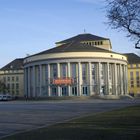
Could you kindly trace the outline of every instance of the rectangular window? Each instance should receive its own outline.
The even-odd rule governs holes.
[[[12,81],[14,81],[14,77],[12,77]]]
[[[19,89],[19,83],[16,83],[16,89]]]
[[[19,95],[19,90],[16,90],[16,95]]]
[[[6,77],[3,77],[3,81],[6,82]]]
[[[51,78],[57,78],[57,64],[51,64],[50,67]]]
[[[101,63],[100,67],[101,65],[100,69],[101,68],[100,74],[101,80],[101,85],[104,85],[105,84],[105,80],[107,75],[106,74],[106,68],[107,64],[103,63]]]
[[[131,83],[130,87],[134,87],[134,81],[131,81],[130,85]]]
[[[130,68],[133,68],[133,64],[130,64]]]
[[[139,68],[139,64],[136,64],[136,68]]]
[[[12,84],[12,88],[13,90],[15,86],[13,82]]]
[[[140,87],[140,81],[137,81],[137,87]]]
[[[139,71],[136,71],[136,80],[140,80],[139,75]]]
[[[10,81],[10,77],[7,77],[7,81]]]
[[[9,90],[10,88],[10,84],[8,82],[7,87]]]
[[[19,81],[19,77],[17,75],[16,77],[16,81],[18,82]]]
[[[77,71],[76,67],[76,63],[72,63],[71,66],[71,76],[72,78],[76,78],[77,76],[76,71]]]
[[[130,80],[133,80],[134,79],[133,74],[133,72],[130,72]]]
[[[63,77],[67,77],[67,64],[60,64],[60,77],[65,78]]]
[[[87,81],[87,73],[88,75],[87,68],[87,63],[82,63],[82,77],[83,83],[86,83]]]
[[[97,81],[97,64],[96,63],[92,63],[91,65],[92,75],[92,82],[94,86],[97,82],[96,79]]]

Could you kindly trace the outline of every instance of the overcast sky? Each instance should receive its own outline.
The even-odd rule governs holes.
[[[0,68],[15,59],[18,58],[26,57],[27,54],[34,54],[48,49],[54,47],[56,42],[66,39],[79,34],[84,33],[84,28],[88,34],[89,33],[106,38],[110,38],[113,47],[113,51],[121,53],[136,52],[139,50],[134,49],[133,44],[129,39],[125,37],[125,33],[110,29],[108,25],[104,23],[107,22],[105,15],[104,3],[103,0],[0,0]]]

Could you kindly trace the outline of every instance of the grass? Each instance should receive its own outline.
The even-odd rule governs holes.
[[[29,132],[18,134],[1,139],[4,140],[139,140],[140,138],[140,106],[131,106],[133,107],[128,107],[126,108],[99,114],[95,115],[90,114],[92,115],[86,117],[80,118],[67,122],[59,124],[54,125],[49,127],[31,131]]]

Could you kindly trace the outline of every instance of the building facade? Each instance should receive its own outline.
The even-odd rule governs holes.
[[[112,47],[109,39],[104,38],[96,36],[89,34],[82,34],[77,36],[76,36],[61,42],[57,42],[57,47],[56,47],[28,57],[24,59],[25,93],[27,97],[35,97],[58,96],[85,96],[100,95],[104,96],[115,95],[113,96],[123,95],[127,94],[127,60],[125,56],[111,51]]]
[[[0,81],[4,83],[6,85],[7,89],[7,93],[8,93],[14,96],[20,96],[18,97],[24,96],[24,75],[23,62],[23,58],[18,58],[20,59],[16,59],[11,62],[5,66],[0,69]]]
[[[133,96],[140,96],[140,57],[137,55],[133,53],[126,53],[128,54],[123,54],[127,56],[128,60],[128,93]]]

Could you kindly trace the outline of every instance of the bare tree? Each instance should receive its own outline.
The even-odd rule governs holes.
[[[127,33],[127,37],[131,38],[134,42],[135,40],[135,48],[139,48],[140,50],[140,0],[106,0],[107,2],[107,14],[108,22],[111,27],[115,29],[119,29],[125,31]]]

